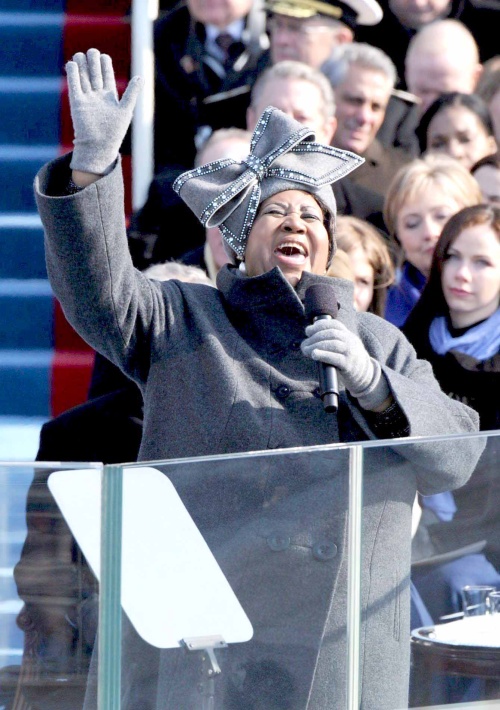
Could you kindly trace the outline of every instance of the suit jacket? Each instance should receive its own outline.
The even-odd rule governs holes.
[[[174,163],[188,168],[192,167],[196,150],[194,141],[197,131],[205,125],[214,130],[223,127],[236,127],[245,128],[251,88],[258,74],[269,60],[264,52],[268,44],[264,28],[254,36],[244,34],[241,42],[234,49],[234,63],[227,71],[221,62],[212,57],[208,58],[205,48],[205,27],[192,19],[185,3],[181,3],[156,22],[154,35],[156,68],[155,141],[156,172]],[[247,27],[250,21],[247,17]]]
[[[420,154],[419,144],[415,131],[419,121],[418,106],[412,94],[405,92],[399,92],[392,95],[387,106],[384,120],[376,136],[380,143],[387,147],[391,147],[400,148],[405,151],[410,155],[416,157]]]
[[[349,175],[353,182],[384,196],[392,179],[400,167],[408,163],[413,157],[401,149],[383,146],[379,139],[375,139],[364,154],[365,162]]]
[[[154,177],[150,185],[147,199],[143,207],[133,214],[128,232],[129,248],[134,264],[140,271],[152,264],[179,258],[184,254],[204,243],[205,237],[205,229],[194,214],[173,189],[171,184],[185,169],[178,166],[167,168]]]
[[[386,230],[385,224],[383,218],[383,199],[381,195],[374,191],[354,182],[349,176],[334,183],[332,186],[337,206],[337,213],[340,215],[351,215],[369,222],[374,226],[385,234]]]

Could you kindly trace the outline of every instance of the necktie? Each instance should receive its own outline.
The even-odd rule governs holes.
[[[242,50],[242,46],[241,43],[235,40],[230,33],[222,32],[216,37],[215,42],[224,53],[225,57],[223,64],[226,71],[228,71],[232,66],[235,60]]]
[[[224,52],[226,56],[229,54],[229,50],[234,41],[232,35],[226,32],[222,32],[216,37],[215,41],[219,48]]]

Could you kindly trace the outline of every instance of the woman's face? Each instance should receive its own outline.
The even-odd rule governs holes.
[[[452,198],[447,196],[445,191],[438,185],[432,183],[416,194],[402,206],[398,213],[396,221],[396,233],[403,250],[405,259],[427,277],[430,270],[435,246],[445,224],[451,216],[457,212],[464,206]]]
[[[449,309],[450,317],[453,326],[459,328],[470,326],[492,315],[499,306],[500,296],[500,241],[493,229],[486,225],[477,225],[464,229],[449,248],[444,262],[441,279],[443,294]]]
[[[496,152],[496,143],[494,138],[488,134],[482,123],[475,114],[464,106],[453,106],[442,109],[434,116],[429,125],[427,132],[427,152],[445,154],[461,162],[468,170],[480,159]]]
[[[374,270],[369,261],[364,250],[361,245],[357,245],[348,252],[348,256],[354,279],[354,303],[357,311],[364,312],[368,311],[373,298],[374,282]]]
[[[324,224],[324,216],[321,208],[311,194],[296,190],[288,190],[273,195],[262,203],[249,235],[245,256],[246,273],[250,276],[258,276],[278,266],[292,286],[296,286],[304,271],[325,275],[329,250],[328,232]]]

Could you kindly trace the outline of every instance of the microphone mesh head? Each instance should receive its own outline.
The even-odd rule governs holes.
[[[338,313],[338,304],[333,286],[323,283],[321,284],[314,284],[308,287],[305,293],[304,304],[306,315],[309,321],[319,316],[326,315],[336,318]]]

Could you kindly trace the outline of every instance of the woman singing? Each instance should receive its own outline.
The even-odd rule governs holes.
[[[331,184],[361,163],[360,157],[313,141],[315,133],[272,107],[263,112],[254,132],[249,156],[241,162],[229,159],[207,164],[181,175],[173,186],[206,227],[219,226],[234,263],[220,269],[216,288],[174,281],[152,282],[133,268],[126,242],[122,182],[118,151],[129,124],[140,81],[133,79],[123,98],[118,102],[110,58],[91,49],[68,63],[67,74],[75,135],[74,152],[44,167],[36,178],[37,203],[45,227],[47,260],[51,283],[71,323],[95,347],[137,382],[144,396],[144,430],[139,459],[149,460],[279,449],[381,438],[473,432],[477,429],[477,414],[442,393],[428,364],[417,359],[401,332],[375,315],[354,311],[352,284],[324,276],[335,250],[335,204]],[[244,461],[234,468],[230,496],[223,485],[191,487],[191,513],[195,520],[209,513],[216,529],[209,530],[215,555],[254,627],[253,640],[228,647],[218,655],[222,672],[216,691],[218,708],[340,708],[345,706],[346,606],[347,583],[345,474],[327,456],[319,468],[308,466],[307,457],[295,456],[280,473],[268,462],[256,489],[248,486]],[[363,566],[362,707],[388,709],[406,705],[409,664],[409,582],[411,509],[417,488],[429,494],[464,484],[483,446],[475,440],[460,439],[445,447],[432,443],[380,448],[367,465],[364,505],[365,546]],[[122,708],[189,708],[198,702],[198,661],[180,649],[164,650],[148,647],[124,621]],[[338,413],[325,413],[318,391],[317,361],[335,367],[339,376]],[[312,285],[324,285],[339,317],[311,322],[304,309],[305,294]],[[245,516],[234,522],[234,487],[245,502]],[[286,527],[278,545],[270,534]],[[90,689],[87,707],[96,707]]]

